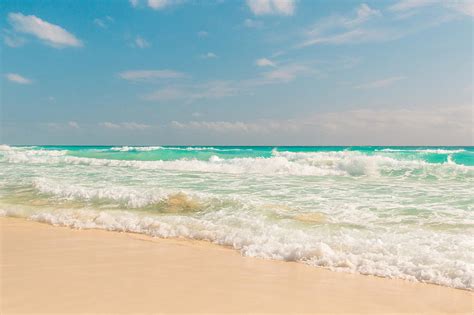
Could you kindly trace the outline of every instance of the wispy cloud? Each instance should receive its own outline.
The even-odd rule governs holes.
[[[8,46],[14,48],[20,47],[24,45],[26,43],[26,39],[20,36],[13,31],[11,30],[4,29],[2,33],[3,33],[4,43]]]
[[[151,45],[147,40],[140,36],[136,36],[135,40],[134,41],[134,45],[137,47],[142,49],[150,47]]]
[[[209,34],[207,31],[202,30],[198,32],[197,31],[197,36],[201,38],[207,37]]]
[[[266,58],[261,58],[256,60],[255,64],[260,67],[266,67],[271,66],[269,67],[274,67],[277,65],[274,62]]]
[[[387,87],[405,78],[404,76],[392,76],[394,77],[390,77],[373,81],[359,85],[355,86],[356,89],[367,89],[382,88]]]
[[[472,106],[446,106],[435,108],[421,108],[379,109],[381,110],[367,108],[334,112],[323,112],[290,119],[274,119],[246,121],[172,121],[169,126],[174,129],[205,133],[246,136],[247,141],[259,140],[261,135],[270,135],[286,139],[296,143],[355,145],[444,145],[448,144],[465,145],[472,145]]]
[[[126,71],[119,73],[119,77],[126,80],[133,81],[150,81],[160,79],[178,79],[187,77],[188,76],[184,73],[172,70],[165,69],[163,70],[132,70]]]
[[[60,131],[73,130],[77,130],[81,129],[81,128],[78,122],[74,121],[70,121],[66,122],[50,122],[45,124],[47,128],[53,131]]]
[[[43,20],[33,15],[24,15],[20,13],[8,13],[8,21],[16,32],[32,35],[49,45],[56,48],[71,47],[80,47],[84,45],[76,36],[59,26]]]
[[[149,101],[166,101],[181,100],[187,102],[191,102],[202,99],[217,99],[234,95],[239,91],[239,87],[235,82],[229,81],[212,81],[200,84],[176,86],[169,86],[158,89],[150,93],[143,95],[142,99]]]
[[[240,133],[259,132],[270,129],[266,125],[262,125],[257,123],[250,123],[238,121],[192,121],[186,122],[172,121],[170,125],[173,128],[185,130],[204,130],[221,133],[235,132]]]
[[[294,14],[296,6],[296,0],[246,0],[247,4],[252,13],[256,15],[285,15],[289,16]]]
[[[155,90],[153,92],[142,95],[141,98],[148,101],[167,101],[180,100],[188,103],[203,99],[216,99],[233,96],[239,94],[248,93],[262,86],[276,84],[283,84],[291,82],[300,76],[315,74],[316,72],[311,66],[303,64],[292,63],[280,65],[275,64],[258,74],[256,77],[242,80],[216,80],[203,83],[191,83],[185,84],[181,83],[165,86]],[[133,74],[132,77],[141,77],[146,75],[137,75]]]
[[[264,23],[262,21],[251,19],[245,19],[243,25],[248,28],[259,28],[263,27]]]
[[[474,1],[470,0],[451,0],[453,1],[445,0],[400,0],[388,8],[394,12],[408,12],[420,9],[421,8],[438,5],[458,12],[465,15],[474,16]]]
[[[151,128],[152,126],[147,124],[132,122],[121,122],[117,123],[109,122],[103,122],[98,124],[100,125],[98,126],[104,127],[103,128],[116,130],[121,129],[135,131],[142,131]]]
[[[297,47],[303,47],[320,44],[339,44],[354,43],[370,41],[379,41],[393,38],[396,34],[380,29],[368,29],[362,28],[363,24],[376,17],[381,16],[381,12],[370,7],[366,4],[360,4],[355,10],[355,14],[351,17],[335,15],[323,19],[314,25],[310,30],[306,32],[306,39]]]
[[[155,10],[159,10],[163,9],[168,6],[172,4],[172,1],[168,0],[148,0],[147,3],[149,7]]]
[[[447,106],[436,108],[421,108],[383,109],[379,110],[369,109],[361,109],[342,112],[326,113],[310,118],[307,123],[315,124],[334,141],[340,142],[344,141],[349,144],[416,145],[443,145],[447,144],[466,145],[472,145],[473,134],[472,125],[472,106]]]
[[[214,59],[218,57],[215,53],[211,52],[210,52],[203,54],[199,56],[202,59]]]
[[[150,8],[154,10],[162,10],[174,5],[176,5],[181,3],[185,0],[129,0],[130,5],[134,8],[142,7],[145,6]]]
[[[79,129],[80,128],[79,124],[75,121],[70,121],[66,124],[71,128],[75,129]]]
[[[302,64],[289,64],[278,67],[274,70],[263,72],[261,78],[256,80],[255,82],[259,82],[261,85],[278,83],[287,82],[293,81],[298,76],[303,74],[307,74],[314,71],[309,67]]]
[[[31,84],[32,82],[33,81],[16,73],[8,73],[5,75],[8,80],[14,83],[21,84]]]
[[[392,40],[400,37],[400,34],[396,32],[387,30],[375,30],[357,29],[352,30],[325,36],[316,36],[309,39],[302,43],[299,47],[303,47],[315,45],[320,44],[335,44],[335,45],[356,43],[373,42],[389,40]]]
[[[366,22],[375,17],[381,16],[381,11],[370,8],[367,4],[360,4],[354,11],[354,13],[352,17],[346,16],[334,15],[323,19],[314,25],[312,29],[307,33],[317,35],[331,29],[352,29]]]
[[[146,94],[141,97],[143,100],[150,101],[159,101],[157,102],[166,101],[171,101],[179,99],[192,98],[192,94],[190,94],[190,91],[182,88],[172,87],[165,87],[156,90],[150,93]]]
[[[93,23],[97,26],[101,28],[108,28],[110,24],[114,22],[114,20],[113,18],[109,16],[105,16],[104,18],[95,18],[93,21]]]

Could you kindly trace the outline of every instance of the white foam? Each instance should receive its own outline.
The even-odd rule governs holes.
[[[116,151],[126,152],[131,151],[150,151],[163,150],[184,151],[244,151],[248,149],[230,148],[226,148],[204,147],[181,147],[147,146],[122,146],[120,147],[113,147],[109,150]]]
[[[375,151],[390,152],[413,152],[422,153],[441,154],[449,154],[465,152],[467,151],[463,149],[454,149],[450,150],[444,149],[395,149],[385,148],[387,149],[377,150]]]
[[[112,160],[70,156],[66,150],[0,146],[0,216],[20,216],[49,223],[77,228],[94,228],[141,233],[161,237],[180,237],[206,240],[235,248],[245,255],[275,259],[298,261],[339,271],[354,272],[434,283],[465,289],[473,289],[474,239],[470,237],[474,227],[474,210],[472,195],[474,168],[457,164],[450,158],[443,164],[433,164],[418,160],[400,160],[381,154],[369,155],[348,150],[337,152],[279,152],[275,149],[271,157],[225,159],[217,152],[207,160],[185,159],[170,161],[148,161]]]
[[[220,211],[209,213],[200,217],[178,216],[158,216],[144,215],[123,211],[97,211],[84,209],[72,211],[67,209],[30,212],[1,209],[0,215],[18,216],[24,215],[32,220],[80,229],[88,229],[92,228],[139,233],[157,237],[178,237],[201,240],[206,240],[222,245],[233,247],[244,255],[272,259],[303,262],[312,265],[324,267],[337,271],[352,272],[438,284],[465,289],[473,289],[473,264],[465,262],[466,256],[465,250],[472,249],[473,242],[468,240],[459,244],[442,243],[433,239],[417,240],[411,232],[396,235],[382,231],[357,231],[350,234],[343,233],[327,234],[311,234],[307,231],[291,229],[287,227],[269,223],[264,217],[243,211],[237,214],[231,211]],[[433,237],[422,233],[417,237]],[[415,242],[417,246],[409,246]],[[450,259],[450,255],[454,255],[454,259]]]
[[[109,149],[112,151],[118,151],[122,152],[135,151],[152,151],[162,149],[164,148],[160,146],[150,146],[146,147],[140,146],[123,146],[121,147],[113,147]]]
[[[358,152],[349,151],[333,152],[314,152],[310,153],[298,152],[280,152],[274,151],[272,157],[241,158],[223,159],[213,155],[208,161],[193,159],[184,159],[167,161],[161,160],[155,161],[117,160],[103,159],[69,156],[65,150],[8,150],[2,151],[4,158],[10,163],[61,164],[120,167],[131,167],[140,169],[178,171],[241,174],[289,175],[304,176],[370,176],[389,175],[398,173],[408,177],[414,171],[420,171],[427,176],[432,175],[438,177],[455,176],[460,175],[474,177],[474,167],[455,164],[454,162],[442,164],[433,164],[416,160],[398,160],[389,157],[376,155],[365,155]],[[421,176],[417,172],[416,176]]]

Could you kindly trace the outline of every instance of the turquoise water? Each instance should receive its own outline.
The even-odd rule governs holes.
[[[0,215],[24,217],[33,220],[77,228],[94,228],[141,233],[159,237],[176,237],[205,240],[235,248],[244,255],[299,262],[335,270],[419,281],[466,289],[473,289],[474,261],[474,193],[474,147],[222,147],[106,146],[83,147],[75,146],[5,146],[0,146]]]

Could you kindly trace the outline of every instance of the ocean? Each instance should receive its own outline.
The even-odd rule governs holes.
[[[0,150],[0,215],[25,218],[36,221],[79,229],[100,229],[140,233],[157,237],[205,240],[233,248],[246,256],[298,262],[339,271],[424,282],[470,290],[474,289],[474,147],[311,147],[143,146],[15,146],[1,145]]]

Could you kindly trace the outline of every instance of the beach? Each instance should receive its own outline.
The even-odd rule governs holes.
[[[459,289],[474,289],[473,239],[468,237],[474,230],[474,213],[472,191],[474,180],[474,147],[231,147],[173,146],[4,146],[0,148],[0,216],[20,218],[79,229],[98,229],[139,234],[164,238],[179,238],[197,241],[206,241],[234,249],[244,256],[285,261],[294,261],[338,271],[436,284]]]
[[[286,0],[207,0],[33,1],[1,0],[0,107],[0,314],[474,314],[474,215],[473,42],[474,0],[398,0],[376,1]]]
[[[40,314],[55,313],[297,313],[381,313],[387,314],[410,313],[443,314],[447,313],[471,314],[473,310],[473,294],[469,291],[428,284],[337,272],[293,262],[275,261],[241,256],[237,251],[206,242],[189,240],[152,238],[144,235],[96,230],[81,230],[58,227],[17,218],[0,218],[1,230],[1,314],[28,313]]]

